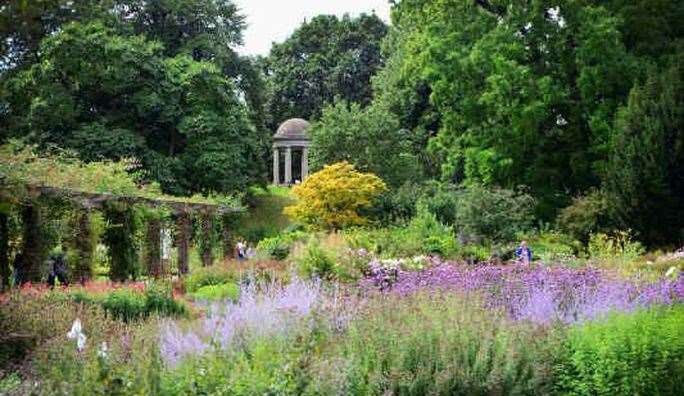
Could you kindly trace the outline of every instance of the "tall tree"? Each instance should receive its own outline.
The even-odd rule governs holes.
[[[88,20],[108,17],[106,12],[113,3],[108,0],[83,0],[79,1],[65,0],[6,0],[0,7],[0,72],[38,61],[40,43],[46,37],[56,32],[62,25],[75,20]]]
[[[627,105],[620,109],[616,118],[615,133],[611,142],[611,153],[604,181],[604,187],[608,194],[615,217],[623,227],[631,227],[647,242],[658,244],[684,241],[684,150],[684,52],[680,52],[671,65],[664,71],[655,68],[645,83],[635,86],[631,91]]]
[[[315,122],[310,129],[312,144],[310,157],[312,170],[322,169],[324,165],[345,161],[351,163],[359,170],[376,174],[391,186],[398,186],[407,181],[414,180],[422,173],[417,159],[412,150],[411,141],[408,130],[400,128],[398,120],[392,113],[378,106],[369,106],[362,110],[359,104],[341,101],[332,106],[325,108],[319,121]]]
[[[185,54],[166,59],[159,43],[146,40],[145,36],[121,36],[100,23],[73,23],[62,27],[60,32],[44,40],[41,50],[41,61],[8,81],[11,107],[17,121],[13,132],[42,145],[52,144],[76,150],[84,159],[93,160],[105,158],[138,157],[148,177],[159,182],[166,191],[181,193],[240,190],[259,179],[251,166],[258,152],[258,136],[249,121],[247,109],[239,99],[236,88],[213,63],[195,61]]]
[[[364,14],[356,18],[345,16],[340,19],[335,16],[325,15],[317,16],[297,29],[284,43],[274,45],[269,56],[264,63],[269,84],[269,98],[267,107],[270,120],[269,127],[273,129],[283,120],[294,117],[310,119],[318,117],[325,106],[333,103],[336,96],[348,101],[365,105],[370,102],[372,95],[370,80],[372,76],[382,64],[381,41],[387,32],[387,27],[377,16]]]
[[[596,169],[601,167],[610,134],[612,117],[638,75],[635,61],[623,45],[619,28],[621,21],[604,8],[578,1],[558,2],[543,0],[524,1],[520,0],[498,1],[438,0],[422,1],[404,0],[396,6],[392,14],[410,29],[404,36],[402,47],[407,50],[401,69],[414,68],[429,84],[431,102],[440,115],[438,134],[430,142],[431,152],[440,160],[442,178],[450,181],[496,185],[511,188],[521,184],[530,185],[534,194],[540,198],[540,211],[548,216],[559,206],[564,204],[568,193],[578,192],[599,182]]]
[[[76,2],[63,0],[42,0],[33,2],[11,0],[0,9],[0,48],[3,52],[0,74],[0,141],[10,137],[21,137],[40,143],[75,149],[86,160],[132,156],[139,158],[146,174],[152,179],[160,182],[167,192],[184,193],[214,189],[223,190],[245,185],[245,181],[263,183],[267,180],[266,156],[271,134],[264,125],[264,80],[255,60],[239,56],[233,49],[242,42],[244,18],[231,0],[89,0]],[[205,175],[220,176],[211,172],[219,167],[217,162],[224,161],[222,174],[233,181],[194,177],[191,162],[202,157],[183,156],[183,152],[199,142],[193,135],[197,130],[188,119],[199,120],[199,113],[204,114],[203,135],[208,141],[219,135],[220,141],[232,135],[232,148],[216,141],[211,151],[241,150],[240,158],[215,156],[213,165]],[[199,97],[206,99],[205,107],[193,106]],[[82,22],[77,28],[68,24],[75,20]]]

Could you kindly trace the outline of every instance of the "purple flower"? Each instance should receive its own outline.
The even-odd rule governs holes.
[[[286,337],[292,334],[296,329],[313,325],[311,319],[314,313],[322,312],[332,327],[337,328],[347,321],[345,310],[338,308],[347,304],[333,293],[323,292],[320,282],[308,282],[295,278],[286,286],[272,284],[260,289],[253,283],[242,288],[240,302],[234,303],[226,301],[209,305],[207,316],[199,321],[191,331],[181,332],[173,321],[161,330],[161,352],[164,359],[171,367],[176,366],[185,356],[202,354],[211,346],[224,351],[246,347],[254,340],[265,337]]]
[[[469,266],[446,263],[437,263],[431,268],[415,272],[397,271],[396,276],[388,286],[386,272],[379,270],[371,262],[371,275],[359,284],[366,290],[378,289],[402,295],[408,295],[424,290],[450,290],[479,295],[487,307],[504,310],[512,319],[546,323],[557,321],[568,323],[593,319],[602,316],[611,311],[627,311],[656,304],[671,304],[684,301],[684,277],[680,276],[677,280],[663,279],[654,283],[645,283],[632,279],[621,279],[607,272],[592,268],[575,269],[562,267],[548,267],[540,266],[532,268],[520,265],[498,266]]]

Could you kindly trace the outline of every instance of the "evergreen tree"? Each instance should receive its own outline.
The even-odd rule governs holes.
[[[635,229],[644,241],[657,244],[674,242],[681,243],[684,239],[684,146],[684,52],[680,52],[671,66],[664,71],[654,70],[644,84],[639,84],[632,89],[627,105],[620,109],[616,117],[615,132],[611,142],[611,154],[604,180],[604,187],[609,195],[613,215],[623,227]]]

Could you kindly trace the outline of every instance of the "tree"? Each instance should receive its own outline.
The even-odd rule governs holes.
[[[114,8],[120,19],[127,21],[127,25],[131,26],[135,34],[145,34],[149,39],[163,43],[165,55],[171,57],[181,54],[189,55],[195,60],[205,60],[209,61],[218,59],[225,63],[225,58],[237,57],[231,48],[242,43],[242,32],[245,27],[245,17],[239,13],[238,7],[232,0],[117,0]]]
[[[322,169],[324,165],[342,161],[347,161],[361,171],[374,173],[393,186],[398,186],[409,180],[415,180],[421,173],[418,161],[412,150],[411,137],[407,130],[400,128],[398,120],[392,113],[375,106],[370,106],[365,109],[354,103],[350,104],[342,101],[323,110],[322,118],[313,124],[309,131],[312,141],[310,156],[312,170]]]
[[[14,68],[19,68],[36,62],[40,60],[39,48],[42,40],[58,31],[61,26],[70,22],[78,20],[89,20],[97,18],[107,18],[106,10],[113,4],[108,0],[82,0],[78,1],[66,0],[40,0],[36,1],[14,0],[6,0],[0,8],[0,75],[4,71]]]
[[[269,99],[267,105],[271,129],[275,129],[278,124],[284,120],[295,117],[310,119],[318,117],[325,106],[332,103],[336,96],[348,101],[365,105],[370,102],[372,94],[370,82],[371,77],[382,64],[380,44],[387,31],[387,27],[377,16],[363,14],[355,19],[345,15],[342,19],[329,15],[320,15],[305,23],[300,27],[283,43],[274,45],[269,56],[264,62],[269,85]]]
[[[19,137],[43,144],[76,149],[84,160],[93,161],[105,158],[137,157],[149,178],[160,182],[166,191],[181,194],[227,188],[235,190],[252,183],[266,184],[270,134],[264,123],[264,80],[255,60],[240,56],[232,49],[242,42],[244,18],[231,0],[88,0],[84,1],[48,0],[35,1],[9,0],[0,10],[0,140]],[[190,176],[198,167],[191,156],[182,156],[190,138],[183,133],[197,130],[187,118],[199,119],[197,113],[202,110],[202,120],[211,124],[201,126],[205,132],[211,130],[215,154],[221,150],[239,150],[244,156],[212,156],[211,166],[231,169],[230,180],[222,181],[206,178],[201,182]],[[201,109],[189,103],[204,94],[207,100]],[[207,166],[207,156],[200,160]]]
[[[622,22],[613,11],[589,2],[571,1],[560,4],[544,0],[499,2],[458,0],[408,1],[399,2],[392,11],[402,41],[397,45],[404,56],[397,69],[400,77],[404,71],[411,70],[427,82],[432,107],[441,115],[435,124],[439,130],[429,143],[432,161],[437,161],[443,181],[513,188],[522,184],[529,185],[533,194],[539,198],[539,213],[548,218],[555,214],[555,209],[566,204],[568,193],[578,193],[599,183],[599,170],[605,162],[612,118],[640,73],[639,63],[623,44],[621,33]],[[431,114],[429,107],[414,107],[419,116]]]
[[[360,216],[359,210],[370,207],[377,196],[387,189],[382,180],[373,174],[356,171],[354,166],[346,162],[341,162],[326,166],[321,170],[311,175],[301,184],[294,187],[291,191],[297,199],[297,204],[285,208],[285,213],[299,223],[307,225],[314,229],[340,229],[350,226],[367,224],[367,219]]]
[[[240,190],[264,177],[252,165],[261,154],[260,138],[249,121],[247,109],[238,98],[237,89],[213,63],[195,61],[186,55],[165,58],[162,46],[141,36],[122,36],[100,23],[73,23],[63,27],[59,33],[44,40],[41,49],[41,62],[7,80],[11,115],[16,122],[12,129],[13,134],[43,145],[55,145],[76,150],[84,159],[92,160],[134,157],[139,159],[148,178],[159,182],[166,191],[181,194],[216,191],[221,192]]]
[[[684,238],[684,165],[681,160],[684,156],[684,52],[680,52],[672,61],[672,65],[663,71],[655,68],[644,84],[636,85],[631,91],[627,105],[619,110],[615,123],[615,132],[611,141],[611,152],[603,184],[608,196],[614,218],[622,228],[630,228],[638,232],[641,239],[650,244],[681,243]]]

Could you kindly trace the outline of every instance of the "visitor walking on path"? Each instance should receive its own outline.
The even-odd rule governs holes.
[[[236,246],[237,253],[237,257],[239,261],[245,260],[246,256],[246,245],[244,241],[245,240],[240,239],[239,240]]]
[[[520,245],[515,251],[516,258],[525,265],[529,265],[531,263],[532,259],[532,253],[531,249],[527,246],[527,242],[523,240],[524,241],[521,241]]]

